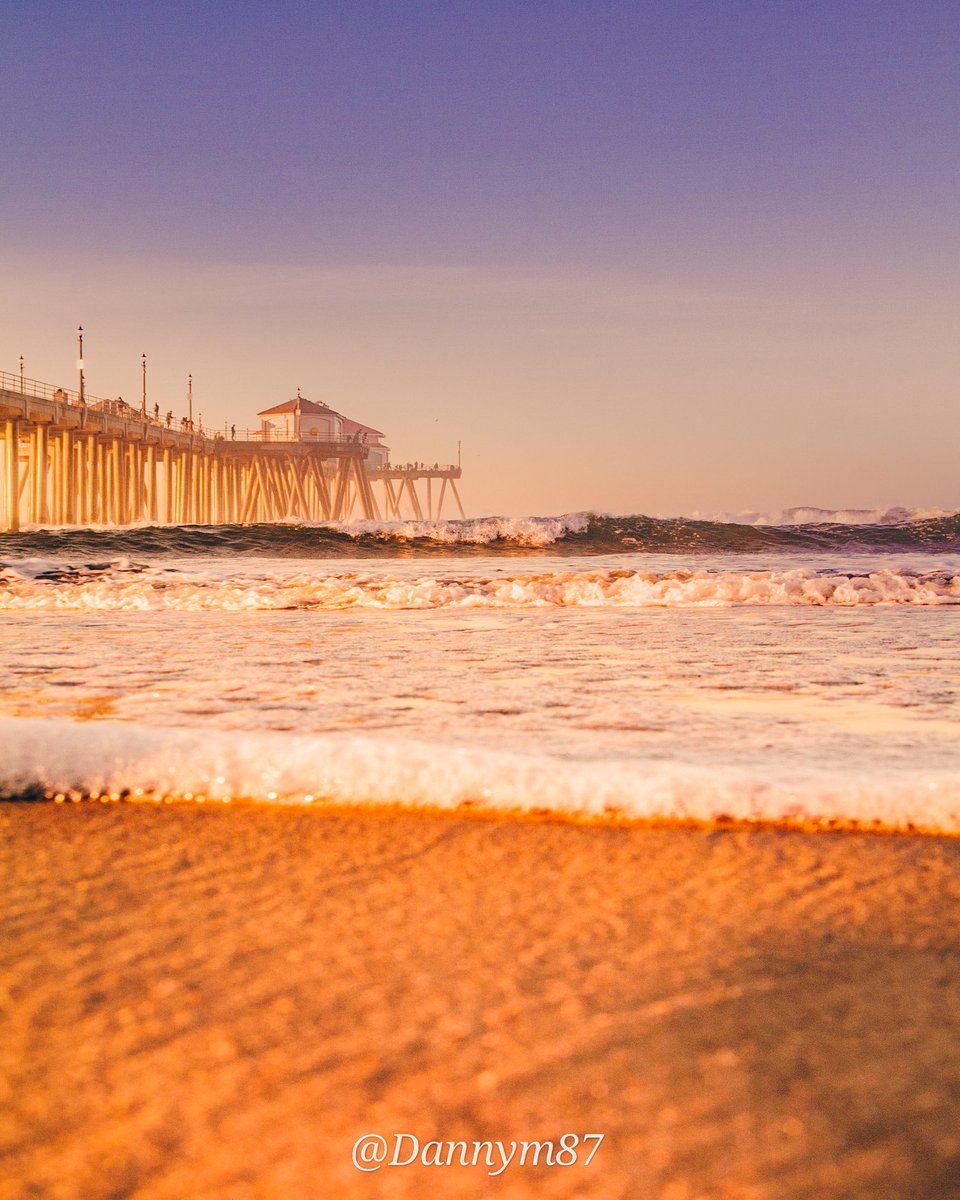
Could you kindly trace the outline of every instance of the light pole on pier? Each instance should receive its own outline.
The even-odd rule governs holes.
[[[85,404],[85,387],[84,368],[83,345],[83,327],[79,325],[78,330],[79,356],[78,360],[79,380],[79,400],[81,405]]]
[[[142,355],[142,391],[141,414],[142,419],[146,421],[147,411],[147,390],[146,375],[147,369],[145,352]]]
[[[188,377],[188,428],[192,433],[193,427],[193,407],[192,384],[192,372]]]
[[[19,355],[19,365],[20,387],[21,394],[25,393],[24,392],[24,355]]]

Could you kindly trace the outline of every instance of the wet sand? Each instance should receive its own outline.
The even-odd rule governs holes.
[[[4,928],[0,942],[0,1180],[0,1197],[61,1200],[421,1197],[579,1197],[926,1200],[960,1194],[960,842],[949,839],[777,831],[613,828],[283,809],[22,804],[0,806]],[[350,1162],[353,1141],[366,1132],[414,1134],[420,1140],[557,1140],[563,1133],[606,1133],[590,1167],[512,1165],[493,1179],[480,1167],[394,1167],[363,1175]]]

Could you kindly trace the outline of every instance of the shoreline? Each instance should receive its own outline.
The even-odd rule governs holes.
[[[956,1096],[960,1091],[960,844],[946,837],[760,829],[591,825],[529,819],[243,805],[0,804],[6,932],[0,946],[1,1076],[9,1080],[0,1117],[7,1166],[1,1200],[30,1193],[71,1200],[267,1197],[467,1196],[797,1198],[937,1195],[960,1186]],[[606,1133],[590,1167],[512,1166],[492,1180],[479,1168],[409,1166],[363,1175],[351,1163],[352,1142],[373,1131],[428,1139],[556,1139],[565,1132]]]
[[[902,838],[929,838],[960,839],[960,831],[914,822],[895,825],[876,819],[872,824],[845,817],[763,818],[745,818],[720,815],[715,818],[652,816],[637,817],[615,811],[596,813],[543,808],[495,808],[479,802],[462,802],[455,808],[389,801],[379,804],[327,799],[266,801],[253,797],[171,796],[83,793],[63,794],[37,788],[11,794],[0,793],[0,805],[124,805],[160,808],[196,806],[211,809],[295,810],[344,817],[396,818],[409,815],[433,820],[538,825],[543,824],[602,829],[606,828],[663,831],[802,833],[812,835],[838,834]]]

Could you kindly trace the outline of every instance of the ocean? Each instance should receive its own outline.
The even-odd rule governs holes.
[[[0,536],[0,795],[25,799],[395,806],[436,810],[539,814],[566,820],[749,821],[960,833],[960,515],[794,512],[748,522],[592,515],[425,523],[49,529]]]

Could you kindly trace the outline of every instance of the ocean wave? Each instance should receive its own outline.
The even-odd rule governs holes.
[[[960,833],[960,776],[945,772],[885,772],[875,777],[811,771],[757,779],[741,769],[696,767],[659,760],[579,761],[540,754],[513,754],[431,742],[332,734],[308,737],[293,734],[150,728],[122,723],[2,718],[0,724],[0,798],[79,800],[85,798],[207,802],[253,801],[278,804],[399,806],[434,810],[548,814],[575,819],[774,822],[806,826],[851,826]]]
[[[156,567],[139,567],[126,561],[85,567],[30,559],[0,565],[0,610],[243,611],[293,609],[529,609],[559,607],[623,608],[628,607],[721,607],[747,605],[830,606],[900,605],[935,606],[960,604],[960,575],[947,571],[873,570],[859,574],[806,568],[749,572],[694,570],[655,572],[623,570],[552,572],[475,577],[461,576],[296,573],[291,575],[235,573],[215,577]]]
[[[289,522],[244,526],[135,526],[119,528],[33,529],[17,534],[0,534],[0,547],[7,558],[83,556],[96,559],[203,555],[299,558],[374,558],[443,555],[570,555],[632,553],[695,554],[754,553],[803,550],[820,552],[865,550],[884,551],[937,550],[960,551],[960,512],[946,515],[904,509],[839,511],[809,508],[775,514],[778,524],[761,514],[743,514],[735,520],[625,516],[581,512],[559,516],[515,518],[497,517],[458,521],[363,522],[327,524]]]
[[[896,506],[868,509],[856,508],[830,509],[813,506],[797,506],[770,512],[745,511],[708,514],[692,513],[690,519],[695,520],[755,526],[789,527],[819,525],[874,526],[901,526],[944,519],[955,515],[953,510],[934,507],[914,508]]]
[[[553,517],[533,517],[517,518],[493,517],[456,521],[451,520],[386,522],[364,521],[345,523],[316,524],[313,528],[331,530],[357,542],[372,541],[390,544],[428,543],[448,548],[458,546],[488,546],[498,543],[505,543],[521,548],[541,548],[555,545],[573,535],[588,534],[592,517],[586,512]]]

